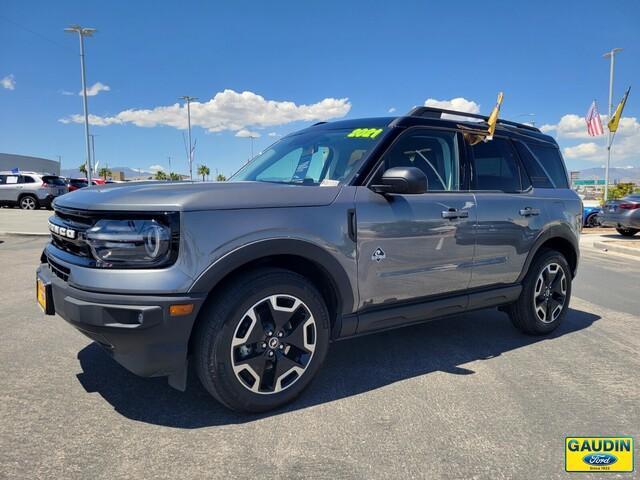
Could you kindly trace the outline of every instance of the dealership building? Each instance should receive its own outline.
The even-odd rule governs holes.
[[[45,173],[59,175],[60,173],[60,163],[57,161],[36,157],[5,153],[0,153],[0,171],[12,170],[17,168],[22,171],[33,171],[39,173]]]

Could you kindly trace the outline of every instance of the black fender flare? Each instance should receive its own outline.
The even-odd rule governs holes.
[[[215,261],[198,277],[189,290],[190,293],[207,293],[214,289],[227,275],[246,264],[264,258],[277,255],[292,255],[302,257],[312,262],[325,273],[333,285],[338,302],[338,315],[352,313],[354,306],[354,299],[352,286],[347,273],[343,267],[335,257],[322,247],[308,241],[290,238],[275,238],[255,242],[234,250]]]
[[[518,283],[521,283],[529,270],[531,263],[544,243],[550,240],[559,239],[566,241],[571,245],[576,257],[576,269],[579,259],[579,241],[576,235],[568,225],[564,224],[556,224],[550,226],[541,233],[535,241],[524,263],[523,268],[517,280]],[[576,272],[574,268],[573,276],[575,276]]]

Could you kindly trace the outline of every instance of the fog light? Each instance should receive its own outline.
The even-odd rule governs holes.
[[[182,316],[191,314],[193,311],[193,304],[178,304],[174,305],[170,305],[169,310],[170,316]]]

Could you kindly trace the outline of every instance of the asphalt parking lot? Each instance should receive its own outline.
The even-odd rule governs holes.
[[[56,317],[44,317],[34,301],[34,271],[46,238],[0,236],[0,329],[1,396],[0,401],[0,477],[5,478],[450,478],[561,478],[581,475],[564,473],[564,437],[570,435],[632,435],[636,442],[636,463],[640,438],[640,312],[638,294],[640,260],[585,247],[567,321],[548,338],[529,338],[513,329],[505,315],[493,309],[333,344],[324,368],[305,394],[290,407],[262,415],[232,414],[205,393],[192,375],[185,394],[169,388],[164,379],[140,379],[124,370],[87,339]]]

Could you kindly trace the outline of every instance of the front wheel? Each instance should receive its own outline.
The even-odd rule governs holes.
[[[564,256],[557,251],[545,250],[532,263],[523,283],[523,289],[519,299],[506,309],[512,322],[517,328],[525,333],[533,335],[541,335],[549,333],[558,327],[566,315],[568,309],[571,293],[571,284],[572,278],[570,269]]]
[[[617,232],[621,235],[627,237],[631,237],[635,235],[640,230],[632,228],[616,228]]]
[[[203,385],[213,396],[226,406],[236,411],[259,412],[276,408],[291,401],[301,393],[319,369],[326,355],[329,343],[329,315],[322,296],[305,277],[289,271],[277,269],[265,269],[238,278],[213,298],[204,310],[196,332],[195,345],[196,370]]]

